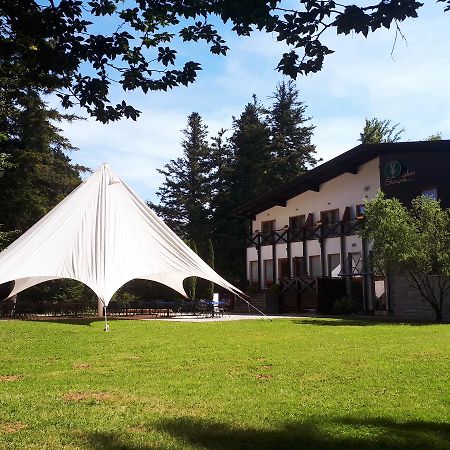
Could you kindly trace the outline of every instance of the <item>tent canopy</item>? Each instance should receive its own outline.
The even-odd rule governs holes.
[[[183,286],[183,280],[194,275],[209,280],[236,294],[243,294],[213,270],[172,231],[156,215],[112,170],[107,164],[103,164],[99,169],[38,222],[0,254],[0,284],[15,281],[10,296],[39,283],[50,280],[66,278],[80,281],[90,287],[106,306],[115,292],[125,283],[136,278],[159,282],[186,296]]]

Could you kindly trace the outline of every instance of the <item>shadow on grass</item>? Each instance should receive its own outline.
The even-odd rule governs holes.
[[[396,325],[418,326],[439,325],[435,322],[403,321],[391,319],[380,319],[376,317],[372,318],[365,318],[357,317],[353,318],[348,316],[346,317],[312,318],[308,319],[293,319],[291,323],[302,325],[327,326],[353,326],[362,327],[367,326]]]
[[[442,450],[450,448],[450,424],[423,421],[397,422],[391,419],[381,418],[343,418],[332,420],[321,418],[303,422],[286,424],[275,430],[270,430],[247,428],[236,428],[223,423],[192,417],[181,417],[179,418],[164,418],[152,426],[148,427],[147,431],[158,432],[168,434],[179,442],[175,448],[185,448],[189,446],[211,450],[252,449],[265,450],[309,449],[330,450],[339,448],[365,450],[385,449],[406,450],[427,449]],[[87,436],[90,450],[161,450],[174,447],[173,440],[169,446],[146,444],[135,445],[130,442],[131,435],[117,433],[94,433]]]
[[[75,325],[90,326],[94,323],[99,322],[104,322],[104,318],[92,317],[85,318],[65,317],[52,317],[48,317],[30,318],[19,318],[15,320],[31,322],[39,322],[59,324],[68,324]],[[121,319],[109,318],[108,316],[108,322],[109,322]]]

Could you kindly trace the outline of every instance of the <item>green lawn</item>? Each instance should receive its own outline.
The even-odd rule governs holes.
[[[15,321],[0,321],[0,449],[204,449],[219,450],[242,449],[380,449],[450,449],[450,325],[410,325],[316,319],[285,320],[207,323],[179,323],[155,321],[112,321],[110,333],[102,332],[103,323],[94,321],[67,323]]]

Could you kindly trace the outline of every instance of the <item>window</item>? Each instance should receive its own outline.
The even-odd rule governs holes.
[[[266,286],[273,284],[273,260],[271,259],[269,260],[264,260],[264,278]]]
[[[318,255],[316,256],[310,256],[309,259],[309,274],[312,276],[321,276],[321,263],[320,256]]]
[[[363,217],[365,213],[365,205],[363,204],[358,204],[360,205],[356,205],[356,218]]]
[[[304,258],[302,257],[294,257],[292,258],[293,268],[293,276],[295,277],[299,277],[306,274],[304,263]]]
[[[438,198],[437,188],[435,187],[428,187],[430,188],[423,189],[421,192],[421,194],[432,199],[437,200]]]
[[[328,276],[331,277],[337,278],[339,273],[341,269],[340,264],[340,254],[338,253],[336,254],[328,254]]]
[[[321,220],[323,224],[333,224],[339,222],[339,209],[332,209],[334,210],[322,211],[321,214]]]
[[[250,284],[253,285],[258,285],[258,261],[250,261]]]
[[[305,225],[305,215],[299,215],[297,216],[289,217],[289,228],[296,230],[303,228]]]
[[[278,261],[278,277],[279,279],[284,278],[288,278],[289,276],[289,268],[288,259],[286,258],[280,258]]]
[[[262,221],[261,224],[261,229],[262,233],[269,233],[275,230],[275,220],[272,220],[268,221]]]
[[[261,224],[261,228],[262,244],[265,245],[273,244],[274,240],[274,235],[273,233],[275,229],[275,220],[272,220],[268,221],[262,221]]]

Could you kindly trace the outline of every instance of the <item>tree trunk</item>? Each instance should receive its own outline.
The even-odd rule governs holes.
[[[104,316],[104,304],[100,298],[98,297],[97,311],[97,315],[99,318],[103,318]]]

